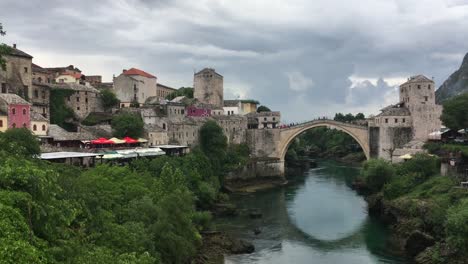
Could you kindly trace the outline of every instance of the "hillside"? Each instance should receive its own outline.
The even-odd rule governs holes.
[[[436,103],[440,103],[450,98],[463,93],[468,92],[468,52],[464,58],[462,63],[459,69],[452,74],[450,76],[439,88],[435,93],[436,97]]]

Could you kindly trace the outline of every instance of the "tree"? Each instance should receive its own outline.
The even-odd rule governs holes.
[[[109,89],[105,89],[101,90],[101,99],[104,109],[107,110],[111,109],[111,108],[119,105],[120,101],[116,96],[114,92]]]
[[[167,101],[168,100],[171,100],[175,98],[176,97],[180,96],[184,96],[188,98],[193,98],[194,90],[192,87],[181,87],[176,91],[166,96]]]
[[[358,113],[357,115],[356,113],[355,120],[364,120],[365,119],[365,115],[362,113]]]
[[[218,174],[220,180],[222,183],[222,178],[223,162],[225,161],[227,146],[227,139],[223,132],[223,129],[214,121],[210,120],[203,125],[200,130],[200,135],[199,140],[201,149],[206,156],[210,159],[213,166],[214,171]]]
[[[458,131],[460,129],[468,128],[468,92],[463,94],[455,97],[449,100],[445,101],[443,105],[443,109],[441,119],[445,126],[449,127],[450,129]]]
[[[375,192],[380,191],[386,182],[387,183],[395,174],[395,170],[393,166],[388,162],[382,159],[372,159],[365,162],[361,171],[361,175],[369,188],[370,189]]]
[[[0,47],[0,67],[2,70],[6,70],[6,61],[4,57],[4,56],[9,54],[11,52],[11,48],[5,44],[1,44]],[[0,24],[0,36],[4,36],[6,33],[7,32],[3,30],[3,26],[1,22]]]
[[[271,112],[271,110],[267,107],[263,105],[259,106],[257,109],[257,113],[264,112]]]
[[[125,112],[117,115],[113,118],[111,123],[113,131],[114,136],[121,138],[127,136],[135,138],[142,137],[144,129],[144,125],[143,121],[139,115],[133,113]]]
[[[3,133],[0,133],[0,145],[2,146],[2,150],[10,154],[15,154],[23,156],[27,156],[31,157],[40,153],[40,147],[38,139],[26,128],[13,128],[9,129]]]
[[[468,198],[464,198],[457,206],[452,207],[448,210],[446,224],[446,232],[448,236],[448,240],[449,244],[456,248],[460,249],[462,252],[466,252],[468,249]]]

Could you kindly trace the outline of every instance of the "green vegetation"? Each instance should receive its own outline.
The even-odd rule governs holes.
[[[439,176],[439,162],[438,158],[424,154],[418,154],[412,159],[400,164],[393,164],[380,160],[368,160],[362,168],[361,179],[377,197],[383,197],[382,204],[385,204],[386,212],[392,212],[397,222],[394,226],[402,237],[409,236],[411,232],[418,230],[427,234],[439,241],[433,256],[434,263],[447,263],[451,260],[447,258],[466,259],[468,244],[468,193],[465,189],[455,188],[460,183],[451,176]],[[436,252],[440,252],[440,247],[447,247],[451,247],[451,256],[442,256]]]
[[[65,100],[68,100],[68,97],[72,95],[75,91],[63,89],[51,89],[50,94],[50,114],[51,118],[50,122],[53,124],[56,124],[63,128],[70,130],[74,129],[73,121],[75,117],[73,110],[66,105]]]
[[[193,93],[194,95],[194,91],[192,87],[182,87],[167,96],[166,97],[167,100],[171,100],[179,96],[185,96],[188,98],[194,98]]]
[[[26,135],[27,130],[15,129],[0,134],[0,145],[8,141],[9,146],[0,148],[0,253],[0,263],[139,263],[143,264],[158,263],[189,263],[201,245],[200,231],[210,228],[211,214],[203,210],[210,208],[219,197],[226,199],[220,192],[220,177],[216,168],[218,161],[213,162],[214,153],[223,154],[222,169],[234,168],[248,158],[248,149],[242,145],[226,145],[222,131],[208,123],[204,131],[215,139],[214,143],[206,142],[203,149],[212,155],[208,158],[203,151],[196,149],[184,157],[162,157],[150,160],[141,158],[124,167],[103,165],[86,170],[63,164],[54,164],[35,159],[31,154],[35,154],[40,145],[31,135]],[[227,159],[232,160],[224,164]]]
[[[112,119],[112,113],[108,112],[92,112],[80,123],[87,126],[91,126],[99,124],[105,122],[110,122]]]
[[[270,108],[269,108],[266,106],[262,105],[257,108],[257,113],[266,112],[271,112]]]
[[[108,110],[119,105],[120,101],[116,96],[114,92],[109,89],[103,89],[102,91],[101,89],[100,99],[101,97],[102,104],[105,110]]]
[[[139,115],[134,113],[126,112],[122,112],[112,118],[112,123],[111,123],[113,131],[113,135],[119,138],[122,138],[127,136],[135,138],[142,137],[144,130],[144,125],[143,121]]]
[[[444,125],[451,129],[458,131],[460,129],[468,128],[468,93],[465,93],[448,100],[444,102],[443,106],[443,110],[442,114],[441,119]]]
[[[461,154],[465,159],[468,158],[468,146],[466,145],[454,143],[447,143],[449,144],[438,142],[429,142],[424,145],[424,148],[428,150],[430,154],[435,154],[442,155],[447,152],[450,152],[455,154],[457,153],[461,153]]]
[[[363,113],[359,113],[354,116],[353,114],[349,113],[345,115],[341,113],[336,113],[334,119],[335,121],[346,122],[351,122],[359,120],[364,120],[365,118],[364,114]]]
[[[4,57],[3,56],[7,55],[11,52],[11,48],[5,44],[2,43],[0,46],[0,67],[2,70],[6,70],[6,61]],[[7,33],[3,30],[3,26],[1,22],[0,25],[0,36],[3,36]]]

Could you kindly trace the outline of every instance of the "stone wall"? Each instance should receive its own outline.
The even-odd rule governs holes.
[[[246,132],[246,141],[250,148],[252,156],[257,157],[277,157],[277,144],[280,140],[280,129],[264,129],[260,130],[254,129],[248,129]]]
[[[198,101],[204,104],[208,104],[219,107],[223,107],[224,100],[223,93],[223,77],[217,73],[216,73],[214,69],[209,69],[207,68],[194,75],[194,98],[198,99]]]
[[[284,162],[282,162],[278,159],[272,158],[265,158],[263,159],[254,159],[250,160],[248,164],[242,168],[236,171],[231,172],[226,175],[226,180],[230,181],[237,180],[251,180],[265,178],[272,178],[270,177],[279,178],[284,178]]]
[[[6,62],[6,71],[0,70],[0,93],[14,93],[19,95],[25,99],[29,99],[31,97],[32,83],[32,75],[31,71],[32,63],[32,58],[28,58],[19,56],[5,56]]]
[[[115,78],[114,79],[114,90],[117,97],[124,105],[133,102],[136,97],[138,103],[142,104],[145,103],[146,99],[150,97],[156,96],[156,88],[157,82],[156,78],[148,78],[141,76],[129,76],[122,74]]]

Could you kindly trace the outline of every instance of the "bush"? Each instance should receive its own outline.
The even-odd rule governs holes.
[[[446,226],[446,232],[448,236],[448,240],[449,244],[463,251],[468,250],[468,198],[461,201],[458,205],[452,207],[448,210]]]
[[[361,171],[361,176],[367,185],[372,191],[377,192],[381,190],[384,184],[388,182],[395,174],[394,167],[388,162],[382,159],[372,159],[365,162]]]
[[[405,162],[401,163],[397,166],[397,175],[405,175],[413,173],[418,173],[424,180],[438,173],[439,173],[439,168],[440,164],[438,159],[434,157],[430,156],[426,154],[416,154],[413,158]]]
[[[142,136],[144,131],[144,125],[143,121],[139,115],[132,113],[122,113],[112,118],[112,127],[114,136],[121,138],[127,136],[137,138]]]
[[[388,183],[384,185],[383,192],[385,199],[394,199],[408,193],[410,191],[419,183],[419,179],[423,177],[418,173],[412,173],[405,175],[399,175],[391,178],[391,179]]]

